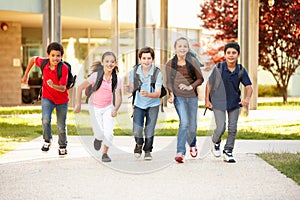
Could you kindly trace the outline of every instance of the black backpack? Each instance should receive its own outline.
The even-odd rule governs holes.
[[[194,81],[197,80],[197,79],[194,66],[192,64],[192,57],[194,57],[195,58],[198,65],[197,66],[199,71],[201,72],[200,66],[201,67],[205,66],[199,61],[199,60],[194,52],[189,51],[186,56],[186,65],[190,76]],[[172,88],[174,85],[174,81],[176,74],[178,70],[177,71],[178,66],[177,65],[178,59],[176,55],[172,58],[171,65],[171,69],[172,67],[171,74]]]
[[[74,77],[71,71],[71,66],[68,62],[64,61],[61,61],[58,65],[57,73],[58,79],[59,80],[61,78],[62,74],[62,67],[63,63],[67,65],[68,69],[68,78],[66,88],[69,89],[73,87],[74,87],[76,80],[77,76],[75,75]],[[44,68],[49,61],[49,59],[44,59],[40,66],[40,68],[43,76],[43,72]],[[39,93],[39,94],[36,101],[37,101],[41,100],[42,92],[42,88],[43,80],[41,83],[41,87]],[[35,101],[31,102],[34,103],[34,102]]]
[[[87,104],[89,99],[91,95],[91,94],[99,89],[101,85],[103,80],[104,72],[103,66],[100,66],[99,70],[96,72],[98,72],[95,84],[93,86],[91,85],[85,89],[85,95],[87,96],[86,101]],[[115,90],[117,86],[117,74],[115,68],[112,73],[112,85],[113,101],[113,105],[115,105]],[[89,76],[92,74],[88,75]]]
[[[138,91],[140,91],[142,83],[141,79],[140,78],[139,74],[136,73],[137,70],[139,65],[135,65],[134,68],[134,88],[131,96],[133,97],[132,102],[132,106],[134,103],[134,102],[137,90]],[[151,86],[155,91],[155,85],[158,74],[160,71],[161,70],[157,67],[155,67],[154,70],[153,75],[151,77]],[[164,97],[167,93],[167,92],[164,86],[162,84],[160,98]]]
[[[62,62],[59,62],[57,71],[58,79],[59,81],[62,75],[62,69],[63,63],[67,65],[68,69],[68,78],[66,88],[69,89],[73,87],[75,85],[76,79],[77,76],[75,75],[74,77],[71,71],[71,66],[68,62],[64,61],[60,61]],[[43,70],[45,66],[49,61],[49,59],[45,59],[41,64],[41,66],[40,66],[42,74],[43,74]]]

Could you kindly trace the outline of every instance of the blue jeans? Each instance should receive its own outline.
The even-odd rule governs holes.
[[[233,151],[237,132],[237,124],[239,116],[240,111],[240,108],[235,109],[230,111],[227,111],[219,110],[213,109],[214,117],[215,117],[216,127],[213,134],[212,139],[213,143],[215,143],[219,144],[224,133],[226,129],[226,112],[227,112],[228,116],[228,135],[225,146],[224,145],[224,150],[231,152]]]
[[[188,142],[189,146],[192,147],[196,146],[196,141],[197,123],[198,101],[198,97],[189,98],[179,97],[175,97],[174,102],[175,108],[180,120],[177,138],[177,153],[181,153],[185,155],[186,151],[186,147],[185,146],[186,142]]]
[[[133,131],[136,143],[136,144],[141,145],[145,144],[143,148],[144,152],[151,152],[153,148],[154,135],[154,131],[156,124],[159,110],[159,106],[151,107],[150,107],[146,109],[142,109],[136,106],[134,107],[133,122]],[[145,140],[143,136],[143,127],[144,129]],[[144,122],[144,119],[146,119],[146,122]],[[145,129],[144,127],[144,123],[145,125]]]
[[[41,102],[42,104],[42,119],[43,135],[43,139],[46,141],[50,141],[52,138],[52,134],[51,123],[52,113],[54,109],[55,107],[56,109],[57,122],[58,134],[58,141],[59,147],[66,147],[67,145],[66,130],[66,120],[68,108],[68,103],[62,104],[54,104],[51,100],[44,98],[43,98]]]

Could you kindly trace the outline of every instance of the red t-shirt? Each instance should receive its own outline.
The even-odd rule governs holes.
[[[64,104],[68,102],[69,100],[68,94],[68,90],[67,89],[63,92],[58,91],[50,87],[47,83],[48,80],[51,79],[55,85],[65,85],[67,84],[68,76],[68,67],[64,64],[63,63],[62,70],[62,75],[59,81],[58,78],[57,71],[57,67],[56,65],[54,70],[51,70],[49,66],[49,61],[45,66],[43,72],[43,81],[42,98],[46,98],[50,100],[55,104]],[[35,64],[40,68],[41,64],[45,58],[37,57],[35,61]]]

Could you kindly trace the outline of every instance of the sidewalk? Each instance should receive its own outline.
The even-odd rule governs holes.
[[[176,143],[176,137],[156,137],[154,142],[153,161],[144,161],[143,158],[137,159],[132,154],[134,143],[132,136],[115,136],[114,144],[109,153],[113,161],[104,165],[100,160],[101,153],[94,150],[92,146],[92,138],[87,136],[69,136],[68,156],[59,157],[57,150],[57,137],[54,137],[53,146],[47,154],[40,151],[42,137],[38,138],[21,146],[14,151],[0,158],[0,195],[2,200],[29,199],[118,199],[126,200],[145,199],[163,200],[168,199],[280,199],[299,199],[300,193],[300,186],[255,155],[255,153],[268,152],[300,152],[300,140],[283,141],[275,140],[268,141],[236,140],[235,156],[238,163],[232,164],[223,162],[221,158],[214,158],[210,152],[209,137],[199,137],[197,143],[200,151],[197,159],[192,159],[188,155],[184,164],[178,164],[173,161]]]

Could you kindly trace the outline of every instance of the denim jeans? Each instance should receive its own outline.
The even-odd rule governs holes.
[[[215,117],[216,127],[213,134],[212,139],[213,143],[215,143],[219,144],[224,133],[226,128],[226,112],[227,112],[228,116],[228,135],[225,146],[224,145],[224,150],[231,152],[233,151],[237,132],[237,124],[239,116],[240,111],[240,108],[235,109],[230,111],[227,111],[219,110],[213,109],[214,117]]]
[[[67,145],[66,130],[66,120],[68,108],[68,103],[62,104],[54,104],[51,100],[44,98],[43,98],[41,102],[42,104],[42,119],[43,135],[43,139],[46,141],[50,141],[52,138],[52,134],[51,123],[52,113],[54,109],[55,107],[56,109],[57,122],[58,134],[58,141],[59,147],[66,147]]]
[[[180,120],[177,138],[177,153],[181,153],[185,155],[186,151],[186,146],[185,148],[186,141],[190,147],[192,147],[196,146],[196,140],[197,124],[198,102],[198,97],[189,98],[179,97],[175,97],[174,102],[175,108]]]
[[[159,109],[159,105],[154,107],[150,107],[146,109],[142,109],[136,106],[134,107],[133,122],[133,131],[136,143],[139,145],[143,145],[145,143],[143,150],[146,152],[151,152],[153,148],[154,134],[154,130],[156,125]],[[145,140],[143,136],[143,127],[144,129]],[[146,122],[143,121],[146,119]],[[145,125],[145,129],[144,127],[144,123]]]

